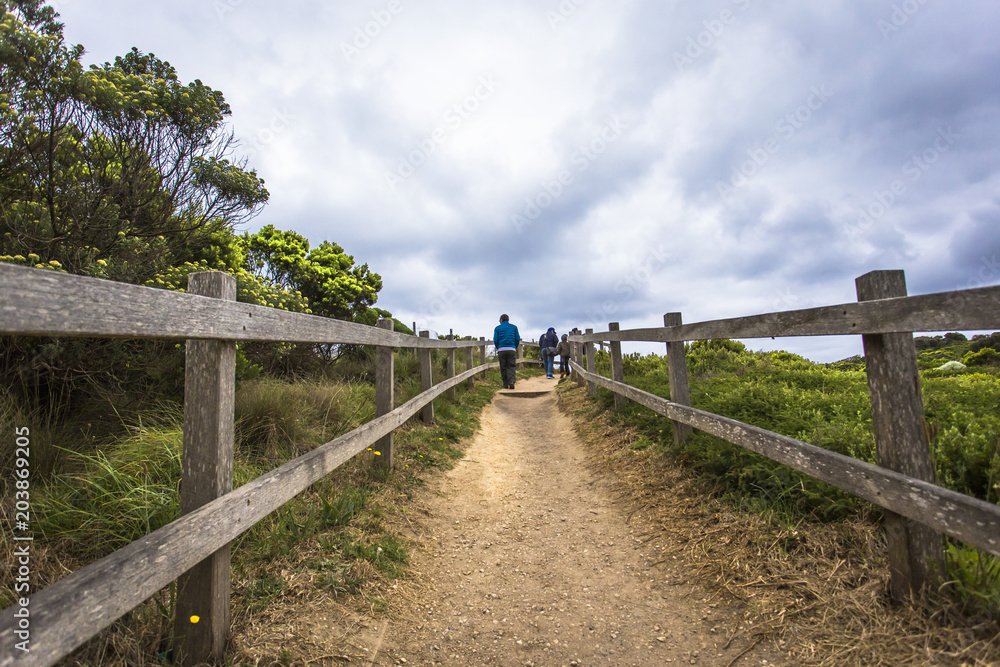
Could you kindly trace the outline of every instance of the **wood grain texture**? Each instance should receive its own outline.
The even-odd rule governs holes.
[[[670,393],[672,402],[682,405],[689,406],[691,402],[686,361],[685,341],[666,342]],[[692,430],[690,426],[681,422],[673,421],[672,426],[675,445],[681,446],[691,434]],[[663,319],[665,328],[682,325],[682,314],[677,312],[664,314]]]
[[[456,373],[456,349],[447,349],[446,372],[448,379],[453,378]],[[447,392],[447,397],[453,401],[456,397],[456,390],[454,387]],[[446,339],[450,341],[454,339],[454,335],[450,333]]]
[[[866,373],[872,407],[873,430],[879,466],[931,483],[935,480],[934,466],[925,425],[921,385],[912,333],[862,334],[866,365]],[[940,534],[920,523],[892,512],[887,512],[885,520],[893,598],[902,602],[925,586],[937,586],[939,573],[945,572],[943,542]],[[856,282],[858,298],[862,301],[906,296],[906,285],[903,271],[873,271],[858,278]]]
[[[572,340],[584,342],[617,341],[677,342],[718,338],[731,338],[735,339],[772,337],[882,333],[950,331],[1000,328],[1000,286],[996,286],[923,295],[883,299],[876,301],[853,303],[708,321],[664,328],[644,328],[571,336]]]
[[[476,345],[475,341],[448,341],[423,339],[356,323],[236,302],[223,303],[207,297],[0,263],[0,333],[8,334],[180,339],[244,340],[381,345],[415,348],[462,348]]]
[[[574,362],[574,372],[614,392],[621,392],[629,398],[672,420],[680,421],[826,482],[868,501],[920,522],[934,529],[1000,557],[1000,507],[903,474],[860,461],[798,440],[691,407],[678,405],[660,397],[588,372]]]
[[[429,391],[433,385],[432,370],[432,353],[431,349],[425,348],[419,349],[421,392]],[[423,407],[420,418],[423,423],[430,424],[434,423],[434,407],[433,402],[429,402]],[[429,338],[429,331],[424,331],[420,333],[420,338]]]
[[[380,417],[389,413],[394,409],[394,348],[386,346],[379,346],[376,351],[376,376],[375,380],[376,390],[375,403],[376,417]],[[372,448],[382,453],[376,460],[379,465],[390,469],[394,467],[394,434],[390,432],[377,441]],[[394,322],[390,319],[383,319],[378,324],[379,328],[392,329]]]
[[[233,464],[236,345],[233,341],[206,340],[189,340],[186,344],[185,360],[182,477],[179,502],[182,516],[232,491]],[[175,659],[181,665],[192,665],[223,658],[230,625],[231,562],[230,545],[227,544],[178,578],[173,641]],[[199,272],[188,275],[188,293],[219,300],[235,301],[236,281],[232,276],[219,272]],[[198,624],[189,621],[194,614],[200,618]]]
[[[587,369],[590,373],[594,373],[596,369],[595,351],[593,342],[588,342],[584,344],[584,351]],[[597,386],[592,382],[587,382],[587,390],[588,396],[596,396],[596,390]],[[593,333],[593,328],[588,328],[585,330],[587,334]]]
[[[52,665],[195,565],[237,537],[285,503],[418,413],[424,405],[472,375],[499,367],[498,362],[463,373],[417,396],[385,416],[379,417],[211,502],[106,557],[71,574],[31,597],[32,650],[26,657],[16,659],[7,649],[15,642],[13,606],[0,613],[0,666],[15,665],[29,667]]]
[[[610,354],[612,374],[612,379],[617,382],[624,383],[624,372],[621,345],[621,341],[610,341]],[[615,393],[614,398],[614,403],[615,409],[619,409],[625,406],[626,402],[625,396],[619,393]],[[620,326],[618,322],[609,323],[609,332],[616,332],[620,330]]]
[[[470,348],[466,348],[466,370],[472,369],[474,367],[473,352],[473,348],[469,347]],[[474,388],[474,384],[475,380],[474,377],[470,377],[467,381],[467,390],[471,390]]]

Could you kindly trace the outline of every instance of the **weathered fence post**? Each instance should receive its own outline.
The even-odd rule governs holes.
[[[182,475],[180,491],[180,512],[187,514],[232,490],[234,431],[234,406],[236,341],[192,340],[186,342],[185,364]],[[230,628],[231,557],[230,545],[226,545],[178,578],[174,631],[174,660],[186,666],[213,660],[222,661]],[[188,275],[188,293],[231,301],[236,299],[236,282],[232,276],[219,272],[199,272]]]
[[[392,411],[394,407],[394,349],[389,346],[378,346],[376,353],[376,395],[375,399],[376,417],[380,417]],[[394,465],[394,434],[391,432],[377,441],[372,450],[380,452],[382,456],[376,457],[377,464],[391,469]],[[389,319],[384,319],[378,322],[378,327],[387,330],[393,330],[393,321]]]
[[[419,348],[420,362],[420,368],[421,392],[431,389],[433,385],[432,376],[431,348]],[[424,406],[421,412],[421,420],[425,423],[429,424],[434,422],[434,410],[433,401]],[[424,331],[420,333],[420,337],[429,339],[429,331]]]
[[[612,369],[612,379],[618,382],[624,383],[624,372],[620,341],[610,341],[610,346]],[[622,407],[626,404],[627,400],[622,394],[614,393],[614,400],[615,408],[618,409]],[[609,331],[619,331],[620,327],[618,322],[613,322],[609,324]]]
[[[466,371],[471,370],[474,366],[473,351],[473,347],[466,347]],[[467,390],[474,390],[474,377],[470,377],[467,381]]]
[[[666,343],[670,392],[670,400],[681,405],[690,406],[690,394],[686,362],[685,345],[684,341]],[[675,421],[672,421],[674,439],[677,446],[682,445],[692,433],[693,429],[690,425]],[[665,327],[678,326],[682,324],[682,314],[677,312],[664,314],[663,319]]]
[[[415,336],[419,336],[419,334],[417,328],[417,324],[414,320],[413,325],[413,335]]]
[[[456,348],[452,347],[447,349],[447,373],[448,379],[454,378],[456,374]],[[456,397],[456,388],[452,387],[447,391],[448,398],[454,400]],[[454,341],[453,328],[446,339],[449,341]]]
[[[485,337],[480,336],[480,365],[486,365],[486,352],[487,348],[486,341]],[[483,372],[485,377],[485,370],[484,372]]]
[[[595,351],[595,347],[593,342],[589,342],[585,344],[585,351],[587,371],[594,374],[596,368]],[[596,396],[596,384],[591,381],[587,381],[587,390],[588,396]],[[593,333],[593,328],[587,328],[584,332],[589,335]]]
[[[870,392],[878,465],[932,483],[935,476],[925,424],[920,380],[912,333],[862,335],[867,378]],[[910,593],[937,582],[944,573],[943,545],[941,535],[927,526],[887,510],[885,514],[885,527],[888,544],[892,595],[898,602],[908,598]],[[905,273],[900,270],[887,271],[873,271],[856,279],[858,301],[866,301],[906,296]]]

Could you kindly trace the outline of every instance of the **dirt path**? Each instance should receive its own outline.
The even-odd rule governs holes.
[[[553,381],[539,377],[518,383],[516,392],[501,392],[483,412],[481,431],[454,469],[434,480],[415,499],[407,536],[420,545],[411,555],[415,580],[427,586],[369,630],[377,641],[366,649],[368,665],[574,665],[657,666],[671,664],[727,665],[740,654],[740,647],[723,648],[730,628],[737,626],[740,611],[708,596],[702,587],[689,584],[674,562],[661,562],[663,532],[643,530],[643,518],[616,504],[611,482],[592,473],[570,419],[557,408]],[[746,655],[737,664],[767,664],[763,657]]]

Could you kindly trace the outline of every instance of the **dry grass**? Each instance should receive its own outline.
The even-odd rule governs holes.
[[[804,521],[792,527],[776,516],[739,512],[716,498],[681,466],[652,449],[632,449],[639,437],[609,420],[609,414],[587,399],[585,390],[566,383],[560,389],[560,408],[575,416],[578,432],[592,454],[593,462],[615,477],[624,501],[651,526],[649,540],[664,544],[660,564],[682,560],[694,577],[713,592],[741,602],[746,610],[739,624],[729,630],[728,642],[740,641],[749,646],[767,640],[793,664],[824,666],[953,665],[983,666],[1000,664],[1000,623],[995,619],[965,615],[963,608],[938,593],[899,607],[890,603],[884,539],[876,523],[863,517],[847,522],[824,524]]]

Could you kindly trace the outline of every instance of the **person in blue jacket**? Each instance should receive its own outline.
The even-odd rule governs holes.
[[[500,316],[500,324],[494,329],[493,341],[499,360],[503,386],[507,389],[514,389],[516,380],[516,370],[517,348],[520,344],[521,340],[517,327],[510,322],[507,313]]]

